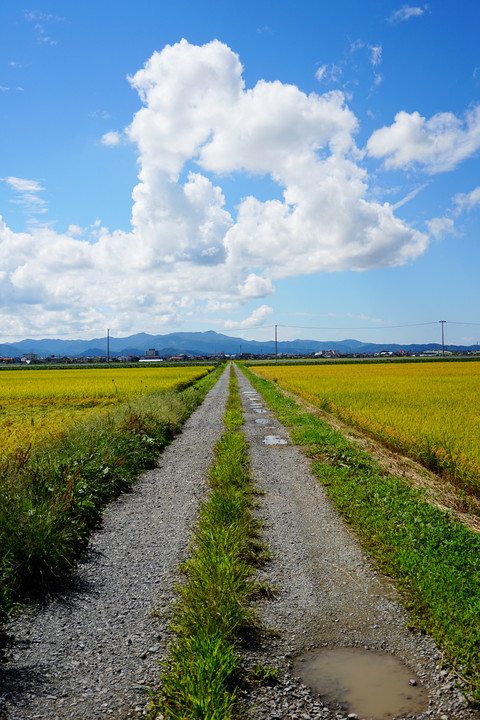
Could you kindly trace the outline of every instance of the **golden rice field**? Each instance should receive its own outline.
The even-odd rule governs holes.
[[[213,368],[205,366],[184,367],[106,368],[85,368],[0,370],[0,455],[4,456],[19,448],[35,445],[58,436],[72,425],[86,418],[93,413],[124,401],[157,390],[167,390],[188,384],[203,376]]]
[[[433,469],[449,477],[467,490],[480,494],[480,362],[453,362],[448,362],[303,365],[256,367],[255,372],[270,380],[276,380],[280,386],[301,396],[318,407],[334,414],[345,422],[366,432],[391,448],[413,457]]]

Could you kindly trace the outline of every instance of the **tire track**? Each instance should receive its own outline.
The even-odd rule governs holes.
[[[205,496],[207,472],[213,458],[213,448],[223,430],[223,415],[228,392],[228,372],[224,372],[203,403],[184,424],[182,432],[160,457],[158,468],[144,474],[130,492],[121,496],[106,509],[101,528],[91,538],[87,556],[72,575],[68,583],[48,603],[35,603],[5,628],[13,639],[0,666],[0,718],[11,720],[102,720],[106,717],[118,718],[139,717],[147,704],[145,689],[161,673],[157,662],[165,657],[170,639],[168,624],[174,583],[178,580],[178,565],[185,557],[190,533],[200,501]],[[161,610],[155,618],[151,613],[161,605]]]
[[[267,627],[278,631],[277,638],[266,638],[250,662],[262,662],[279,668],[280,683],[276,686],[244,694],[252,719],[304,717],[330,719],[343,717],[334,706],[329,708],[293,677],[293,658],[315,647],[354,647],[391,653],[401,660],[421,681],[428,695],[428,705],[422,717],[479,720],[480,712],[468,707],[462,696],[441,672],[439,665],[441,654],[431,638],[408,630],[406,626],[408,616],[392,583],[378,572],[361,547],[354,533],[345,523],[310,470],[308,461],[299,449],[290,443],[288,432],[265,405],[243,374],[237,370],[245,417],[244,431],[250,446],[250,461],[255,484],[263,493],[260,511],[265,522],[264,537],[274,559],[264,569],[265,578],[277,588],[275,600],[263,602],[259,607],[260,617]],[[287,444],[265,444],[267,435],[277,436]]]

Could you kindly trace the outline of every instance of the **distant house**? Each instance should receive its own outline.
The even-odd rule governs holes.
[[[25,353],[21,358],[21,362],[24,363],[29,364],[34,363],[38,361],[38,355],[32,352],[28,353]]]

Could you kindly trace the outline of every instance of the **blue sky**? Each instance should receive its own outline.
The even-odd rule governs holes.
[[[444,319],[446,343],[474,344],[480,339],[480,159],[480,4],[475,0],[416,4],[384,0],[246,1],[242,3],[136,0],[21,2],[6,0],[0,6],[0,324],[2,341],[56,336],[66,338],[132,334],[211,329],[253,339],[270,339],[277,324],[279,339],[304,338],[339,340],[347,337],[376,342],[439,342]]]

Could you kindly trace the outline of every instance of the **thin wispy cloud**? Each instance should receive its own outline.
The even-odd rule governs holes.
[[[380,63],[382,58],[382,45],[380,44],[375,46],[371,45],[368,46],[371,54],[371,63],[373,67],[377,67]]]
[[[45,190],[37,181],[10,176],[3,180],[14,190],[16,194],[15,198],[10,202],[23,206],[29,215],[44,214],[47,210],[45,200],[38,195]]]
[[[352,57],[359,52],[368,53],[368,61],[372,69],[374,78],[373,85],[370,89],[372,90],[376,87],[380,85],[383,79],[378,70],[382,60],[382,51],[383,49],[381,43],[374,44],[367,44],[361,40],[356,40],[351,42],[348,49],[349,56]]]
[[[375,317],[371,317],[367,315],[363,314],[347,313],[342,313],[342,314],[330,312],[325,315],[327,317],[342,318],[346,318],[356,320],[360,320],[371,323],[376,324],[387,324],[389,321],[379,318]]]
[[[64,22],[66,18],[43,12],[39,10],[26,10],[23,16],[26,21],[32,24],[37,37],[37,43],[46,45],[54,46],[58,43],[56,39],[52,38],[50,34],[47,34],[46,25],[52,23]]]
[[[89,113],[89,117],[96,119],[99,119],[106,120],[111,118],[111,114],[108,112],[104,110],[96,110]]]
[[[423,15],[428,8],[428,4],[423,7],[403,5],[400,9],[392,13],[387,20],[392,23],[399,23],[407,21],[415,17],[419,17]]]
[[[329,82],[334,83],[338,82],[342,74],[342,69],[340,66],[333,64],[324,64],[317,69],[315,73],[315,78],[320,82]]]
[[[404,205],[408,202],[413,199],[424,189],[428,186],[428,182],[409,192],[404,198],[392,205],[392,210],[396,210]]]
[[[372,66],[374,75],[374,86],[380,85],[382,81],[382,77],[378,71],[378,68],[381,63],[382,59],[382,44],[376,45],[369,45],[368,49],[370,52],[370,62]]]

